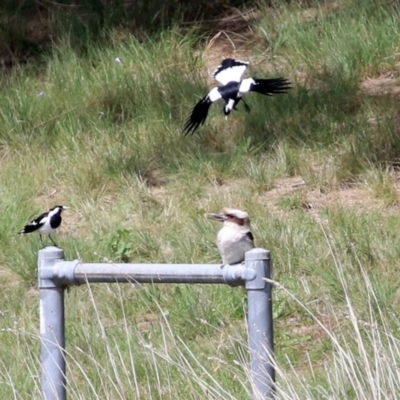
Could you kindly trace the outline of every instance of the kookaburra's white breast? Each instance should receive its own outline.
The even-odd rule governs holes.
[[[217,238],[217,244],[218,248],[223,260],[223,264],[235,264],[244,261],[245,252],[246,252],[254,248],[254,244],[248,235],[249,230],[239,226],[235,229],[234,227],[230,226],[224,226],[219,232]]]

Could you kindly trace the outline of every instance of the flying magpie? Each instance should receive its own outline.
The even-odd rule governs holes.
[[[44,245],[42,237],[42,234],[48,234],[53,244],[58,247],[52,238],[50,234],[54,232],[60,225],[62,221],[61,214],[64,210],[68,209],[70,207],[59,205],[50,209],[49,211],[42,214],[38,217],[34,219],[23,228],[18,234],[25,234],[34,232],[39,233],[41,242]]]
[[[249,63],[249,62],[228,58],[223,60],[220,66],[218,66],[211,76],[223,85],[215,87],[195,105],[190,115],[185,124],[183,131],[184,135],[193,134],[198,127],[204,123],[207,117],[209,108],[212,104],[220,100],[225,102],[223,110],[226,117],[235,109],[238,103],[242,100],[245,106],[245,110],[249,112],[250,108],[244,101],[242,96],[251,92],[255,92],[269,96],[276,94],[286,93],[291,88],[291,84],[287,79],[283,78],[264,79],[252,78],[241,79]]]

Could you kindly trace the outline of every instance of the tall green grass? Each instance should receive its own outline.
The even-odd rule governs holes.
[[[120,285],[116,284],[73,288],[68,293],[66,302],[67,322],[68,394],[72,399],[122,398],[248,398],[250,393],[248,361],[248,349],[245,332],[243,293],[238,289],[219,287],[162,286]],[[323,398],[333,399],[342,398],[357,399],[396,395],[399,389],[397,365],[399,356],[399,341],[395,334],[397,320],[394,314],[397,300],[389,299],[387,288],[380,286],[386,280],[367,270],[357,256],[358,249],[352,248],[346,257],[340,248],[342,241],[338,233],[314,224],[315,232],[320,234],[320,248],[325,254],[326,280],[312,278],[299,268],[292,280],[289,272],[277,274],[286,284],[275,281],[275,292],[277,396],[284,399]],[[20,298],[19,306],[13,305],[13,313],[7,312],[3,315],[2,352],[7,355],[7,349],[17,349],[13,358],[3,358],[1,394],[6,397],[40,396],[39,339],[37,335],[38,316],[33,294],[27,295],[20,289],[9,293],[8,301],[2,300],[3,307]],[[324,291],[330,284],[334,292]]]
[[[0,99],[0,272],[1,398],[39,397],[40,387],[36,257],[40,246],[39,237],[15,235],[27,221],[57,203],[70,206],[56,239],[68,259],[82,259],[86,262],[124,262],[197,263],[220,262],[214,239],[219,227],[203,215],[229,205],[249,211],[257,245],[271,250],[274,261],[274,279],[277,283],[274,306],[279,397],[288,399],[395,398],[398,392],[397,374],[398,352],[397,327],[399,250],[397,172],[394,168],[399,150],[397,98],[387,95],[378,96],[361,89],[360,81],[396,69],[398,38],[397,8],[389,3],[344,1],[309,7],[291,2],[260,10],[262,16],[255,27],[253,76],[286,76],[294,83],[291,92],[272,98],[248,96],[251,114],[241,108],[225,121],[220,104],[212,107],[207,121],[192,137],[182,137],[182,126],[195,103],[209,91],[206,72],[211,66],[196,32],[183,34],[178,26],[141,40],[129,35],[108,43],[94,43],[83,52],[74,48],[68,38],[54,47],[40,65],[28,65],[0,78],[3,94]],[[96,285],[71,289],[67,296],[68,381],[70,398],[247,398],[251,390],[245,320],[246,302],[244,291],[225,287],[162,285]]]
[[[348,85],[358,79],[365,72],[374,72],[393,65],[393,56],[397,49],[398,43],[396,39],[400,28],[398,7],[393,2],[383,1],[359,0],[332,2],[315,2],[312,7],[308,8],[297,2],[293,2],[287,6],[278,6],[274,9],[265,9],[264,17],[259,23],[259,31],[272,53],[284,54],[291,66],[296,70],[302,71],[306,68],[315,74],[308,79],[336,80],[336,86]]]

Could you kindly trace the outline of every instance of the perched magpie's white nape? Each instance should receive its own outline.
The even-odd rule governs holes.
[[[245,106],[245,110],[249,112],[250,108],[244,101],[243,96],[248,93],[255,92],[269,96],[276,94],[286,93],[291,87],[291,83],[285,78],[260,79],[256,78],[251,78],[241,79],[249,63],[249,62],[228,58],[223,60],[221,64],[212,74],[213,78],[222,84],[223,86],[215,87],[195,105],[190,115],[185,124],[183,131],[184,135],[193,134],[198,127],[204,123],[207,117],[209,108],[212,104],[220,100],[225,102],[223,111],[226,117],[230,114],[232,110],[236,110],[237,104],[242,100]]]
[[[38,217],[34,219],[23,228],[18,234],[24,234],[36,232],[40,235],[40,239],[43,245],[44,245],[42,237],[42,234],[47,234],[51,240],[54,245],[58,247],[52,238],[51,235],[60,225],[62,221],[61,214],[64,210],[68,209],[70,207],[59,205],[50,209],[49,211],[42,214]]]

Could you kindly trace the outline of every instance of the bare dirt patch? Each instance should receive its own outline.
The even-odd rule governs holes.
[[[353,188],[349,188],[337,190],[327,193],[323,193],[314,190],[307,193],[307,199],[313,208],[321,208],[333,205],[354,208],[379,208],[385,205],[382,200],[375,198],[369,190],[357,187]]]
[[[390,71],[382,75],[374,78],[367,78],[361,82],[360,87],[361,91],[367,94],[377,96],[385,96],[383,95],[398,96],[400,93],[400,79],[397,71]],[[400,68],[400,64],[396,65]]]
[[[301,177],[292,177],[278,181],[274,188],[266,192],[262,196],[262,201],[271,207],[276,208],[281,208],[279,205],[283,198],[298,195],[303,204],[303,208],[310,210],[316,210],[331,206],[341,206],[351,208],[377,209],[385,206],[384,201],[374,196],[372,192],[366,188],[357,186],[344,188],[339,188],[323,194],[321,191],[309,188]],[[400,193],[400,184],[397,189]]]

